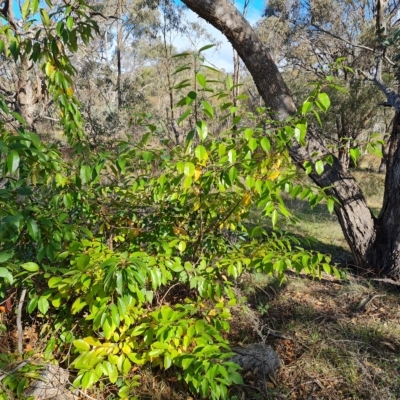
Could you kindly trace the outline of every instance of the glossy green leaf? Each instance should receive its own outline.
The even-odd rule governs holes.
[[[192,111],[191,108],[188,108],[178,119],[178,125],[179,125],[190,115]]]
[[[39,266],[36,263],[32,262],[27,262],[21,265],[21,267],[25,270],[29,272],[37,272],[39,270]]]
[[[1,263],[8,261],[12,256],[13,258],[14,253],[12,252],[0,252],[0,263]]]
[[[11,284],[14,282],[13,275],[11,273],[8,269],[4,267],[0,267],[0,278],[4,278],[5,279]]]
[[[198,121],[196,124],[196,129],[198,134],[201,141],[203,141],[207,138],[208,132],[208,130],[206,122],[202,121]]]
[[[272,212],[271,217],[271,219],[273,227],[275,227],[277,223],[278,219],[278,212],[275,208]]]
[[[332,214],[334,210],[335,201],[331,198],[330,197],[327,201],[327,207],[330,213]]]
[[[8,171],[10,174],[14,174],[17,170],[19,166],[20,162],[20,157],[17,151],[13,150],[8,154],[7,159],[7,167]]]
[[[39,236],[39,229],[36,221],[30,218],[27,221],[27,227],[29,234],[33,240],[37,240]]]
[[[46,297],[40,296],[38,302],[38,308],[41,313],[45,315],[47,312],[49,308],[49,303]]]
[[[200,85],[204,88],[206,88],[207,84],[207,80],[206,80],[205,76],[199,73],[197,75],[196,73],[196,78]]]
[[[315,169],[318,175],[321,175],[324,171],[324,164],[322,160],[318,160],[315,164]]]
[[[73,343],[74,347],[80,351],[89,351],[90,349],[90,345],[85,341],[81,339],[77,339],[79,340],[74,340]]]
[[[69,30],[71,31],[73,27],[74,23],[74,21],[72,17],[70,16],[69,16],[66,21],[66,25]]]
[[[233,87],[233,81],[232,76],[228,74],[226,78],[225,85],[226,83],[226,87],[228,91],[231,91]]]
[[[198,145],[195,150],[195,154],[199,161],[207,161],[208,157],[208,155],[207,151],[205,147],[201,145]]]
[[[206,45],[200,48],[198,51],[200,53],[209,49],[215,47],[215,44],[210,44]]]
[[[36,310],[38,303],[38,299],[40,299],[36,296],[29,301],[27,308],[29,314],[30,312],[30,314],[35,310]]]
[[[319,93],[317,99],[316,104],[322,111],[326,112],[329,108],[331,103],[330,102],[329,96],[325,93]]]
[[[195,173],[195,165],[193,163],[189,162],[187,162],[186,164],[185,162],[184,173],[185,175],[189,177],[192,177]]]
[[[206,101],[202,101],[201,104],[202,104],[204,113],[210,118],[212,119],[214,116],[214,111],[212,106]]]
[[[50,18],[48,12],[44,9],[40,9],[40,13],[41,19],[45,27],[50,27]]]

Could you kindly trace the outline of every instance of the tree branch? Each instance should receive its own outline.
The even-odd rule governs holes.
[[[375,51],[373,48],[366,46],[353,42],[350,41],[331,32],[327,31],[316,24],[312,24],[313,27],[317,29],[317,30],[345,43],[350,45],[353,47],[360,48],[374,53]],[[390,65],[394,66],[396,62],[394,62],[385,55],[384,58]]]

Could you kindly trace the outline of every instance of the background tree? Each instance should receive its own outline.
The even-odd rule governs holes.
[[[347,92],[343,94],[334,90],[328,92],[332,99],[332,107],[326,115],[322,116],[324,128],[320,130],[321,134],[329,132],[327,139],[335,146],[338,157],[344,166],[348,167],[350,163],[350,149],[355,156],[357,143],[366,141],[373,133],[380,133],[386,140],[389,134],[385,129],[389,124],[391,118],[380,104],[385,99],[377,87],[365,79],[359,70],[365,70],[374,64],[375,32],[374,1],[343,1],[310,3],[301,1],[289,2],[272,0],[267,2],[264,19],[259,22],[257,30],[261,38],[273,52],[276,62],[283,66],[285,79],[296,101],[302,101],[304,97],[304,85],[311,81],[330,75],[335,76],[336,80]],[[347,67],[355,71],[350,73],[347,69],[331,70],[337,59],[342,59]],[[391,65],[387,65],[385,73],[387,78],[393,77],[393,69]],[[391,19],[392,14],[388,13],[384,18]]]
[[[311,179],[319,186],[324,188],[340,202],[334,207],[345,237],[352,251],[356,265],[365,270],[396,279],[400,278],[400,228],[398,221],[400,217],[399,198],[400,180],[396,179],[400,166],[400,158],[398,142],[400,135],[398,95],[382,82],[380,65],[384,62],[383,57],[378,57],[375,73],[371,78],[385,93],[389,104],[396,109],[395,120],[390,138],[390,149],[386,177],[386,185],[383,206],[379,217],[375,217],[367,205],[363,194],[355,179],[328,149],[312,129],[308,129],[304,146],[294,140],[289,148],[290,154],[296,164],[303,167],[322,159],[327,161],[321,174],[315,169],[309,170]],[[295,114],[297,110],[292,97],[281,75],[268,50],[243,17],[227,0],[214,1],[206,0],[199,1],[183,0],[186,5],[225,34],[236,49],[249,70],[266,105],[272,109],[278,119],[285,119]],[[304,108],[299,111],[306,114],[308,108]]]

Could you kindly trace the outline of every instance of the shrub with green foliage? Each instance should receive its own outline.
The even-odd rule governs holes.
[[[194,124],[182,146],[157,146],[151,140],[156,128],[148,115],[136,115],[133,122],[148,130],[140,143],[120,142],[116,151],[100,150],[90,151],[81,132],[73,121],[80,119],[75,100],[61,105],[73,116],[64,118],[73,152],[64,158],[58,149],[40,141],[36,135],[26,130],[20,116],[13,114],[21,124],[17,133],[10,133],[0,121],[0,163],[2,174],[0,196],[0,297],[5,300],[11,291],[28,290],[27,312],[42,320],[41,338],[47,338],[42,360],[66,364],[76,370],[75,387],[85,388],[114,384],[115,398],[132,398],[140,381],[136,366],[148,364],[161,369],[175,368],[177,376],[191,391],[205,398],[226,399],[230,385],[243,382],[237,365],[229,361],[232,354],[228,341],[230,310],[238,302],[234,288],[243,271],[275,274],[282,278],[285,270],[305,271],[319,277],[322,271],[339,273],[330,263],[329,257],[303,249],[299,241],[277,231],[278,218],[293,218],[285,205],[283,194],[308,199],[312,206],[325,199],[332,210],[334,200],[319,191],[293,184],[295,172],[285,149],[288,141],[296,140],[303,143],[307,125],[303,114],[311,110],[326,110],[328,99],[317,89],[296,117],[282,125],[268,119],[266,109],[260,108],[257,115],[249,114],[227,101],[233,88],[229,78],[211,87],[204,74],[195,71],[200,90],[190,90],[176,105],[185,108],[177,123],[182,123],[195,111]],[[208,100],[198,100],[199,92],[218,98],[218,110],[231,120],[231,127],[224,132],[208,132],[208,120],[215,118],[215,109]],[[21,397],[37,365],[21,370],[7,376],[1,383]],[[59,97],[65,81],[55,78],[59,67],[46,59],[46,72],[54,87],[54,95]],[[249,210],[257,206],[270,223],[262,222],[256,226],[247,219]],[[0,367],[7,369],[9,363],[31,357],[29,352],[21,355],[2,355]],[[5,102],[1,98],[0,105],[4,114],[11,115]],[[311,167],[322,173],[324,164],[321,160]]]

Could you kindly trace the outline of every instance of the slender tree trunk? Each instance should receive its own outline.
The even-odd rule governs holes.
[[[122,106],[122,90],[121,83],[122,67],[121,59],[122,37],[122,31],[123,27],[122,14],[122,0],[118,0],[118,7],[117,38],[117,51],[116,49],[117,57],[117,85],[118,107],[118,111]]]
[[[29,69],[30,65],[29,61],[26,57],[22,57],[20,65],[19,65],[17,90],[16,99],[16,111],[22,116],[26,123],[27,129],[31,131],[35,131],[35,120],[34,116],[35,106],[35,96],[32,84],[29,78]]]
[[[320,187],[330,187],[328,193],[335,196],[341,204],[334,208],[345,237],[352,251],[356,265],[366,270],[395,278],[399,278],[400,242],[400,208],[400,158],[398,145],[400,128],[400,122],[394,129],[391,140],[391,153],[388,169],[384,207],[378,220],[375,218],[368,207],[364,196],[354,177],[342,165],[335,156],[332,166],[327,165],[322,175],[312,172],[309,177]],[[182,0],[188,7],[223,33],[232,44],[247,67],[267,107],[271,108],[277,119],[283,120],[295,113],[296,108],[290,93],[267,49],[240,13],[226,0]],[[306,138],[306,147],[293,143],[288,149],[294,162],[300,167],[308,160],[313,161],[323,156],[330,153],[317,135],[309,131]],[[396,188],[396,192],[392,197],[392,188]]]

